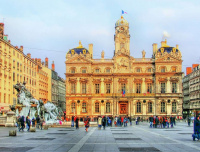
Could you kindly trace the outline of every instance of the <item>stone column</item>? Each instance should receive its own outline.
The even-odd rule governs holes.
[[[146,104],[148,103],[143,103],[143,115],[147,116],[146,115]]]
[[[105,93],[104,89],[104,85],[103,78],[101,78],[101,82],[100,86],[101,92],[99,92],[104,94]]]
[[[142,78],[143,82],[142,80],[141,88],[141,90],[142,88],[141,93],[146,93],[145,82],[145,78]]]

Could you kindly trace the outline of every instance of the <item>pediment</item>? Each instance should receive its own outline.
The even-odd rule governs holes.
[[[79,56],[81,55],[77,56],[71,58],[66,61],[66,63],[92,63],[92,61],[90,59],[86,58],[83,56]]]

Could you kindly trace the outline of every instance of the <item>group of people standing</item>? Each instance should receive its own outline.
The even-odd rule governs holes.
[[[175,126],[176,124],[176,120],[174,116],[166,117],[168,116],[163,117],[159,116],[161,117],[156,116],[153,116],[149,117],[150,128],[159,128],[157,127],[161,128],[165,128],[166,126],[168,129],[171,124],[171,128]]]
[[[37,124],[36,128],[37,127],[38,129],[40,125],[40,129],[42,130],[43,122],[44,124],[44,119],[39,117],[39,115],[35,118],[37,119],[33,118],[32,121],[29,116],[26,117],[22,116],[18,116],[17,119],[17,126],[20,133],[21,129],[23,132],[26,126],[27,130],[28,131],[29,131],[32,123],[32,127],[35,127],[36,122]]]
[[[115,122],[114,120],[115,127],[119,126],[123,126],[124,124],[124,127],[127,127],[127,124],[129,121],[131,126],[132,124],[132,122],[131,117],[124,116],[123,118],[123,116],[119,117],[116,116],[115,118]]]

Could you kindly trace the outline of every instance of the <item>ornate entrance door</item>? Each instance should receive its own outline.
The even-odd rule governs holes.
[[[127,114],[127,104],[126,103],[124,104],[120,104],[120,114]]]

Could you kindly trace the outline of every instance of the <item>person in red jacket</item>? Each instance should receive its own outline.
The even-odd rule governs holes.
[[[84,123],[85,127],[86,132],[88,132],[89,124],[89,118],[88,115],[84,122],[85,124]]]
[[[123,126],[123,123],[124,119],[125,118],[121,117],[121,126]]]

